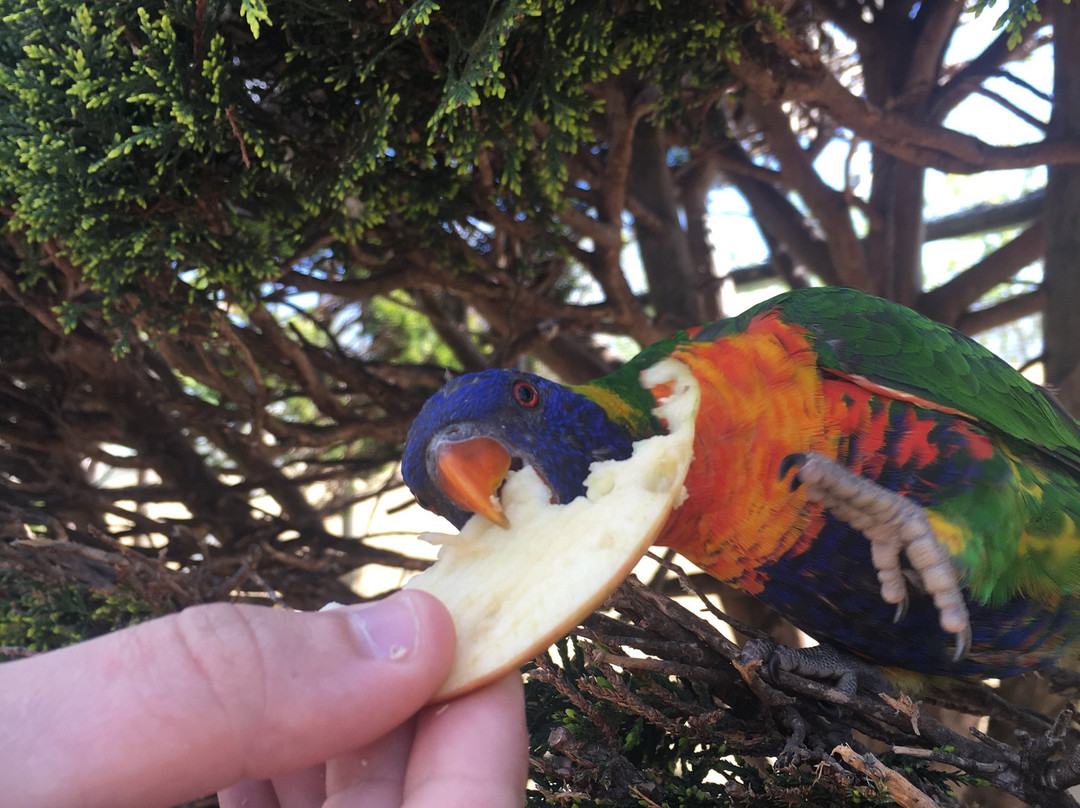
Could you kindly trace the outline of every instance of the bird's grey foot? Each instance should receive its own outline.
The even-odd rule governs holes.
[[[907,585],[900,561],[901,552],[905,553],[926,592],[931,595],[938,611],[941,628],[955,637],[954,661],[960,660],[969,652],[971,644],[970,618],[961,590],[959,577],[946,548],[937,537],[923,508],[916,503],[868,479],[861,477],[834,461],[814,453],[800,453],[787,456],[781,464],[781,478],[795,468],[792,486],[803,486],[809,499],[820,504],[832,514],[863,533],[871,542],[872,559],[880,583],[882,600],[897,606],[895,622],[902,620],[907,608]]]
[[[767,640],[754,639],[748,642],[744,648],[740,657],[741,662],[761,661],[773,681],[778,680],[777,671],[783,671],[796,674],[809,679],[832,683],[835,688],[845,693],[853,695],[859,690],[875,693],[896,693],[896,689],[879,668],[829,646],[821,645],[804,648],[792,648]]]

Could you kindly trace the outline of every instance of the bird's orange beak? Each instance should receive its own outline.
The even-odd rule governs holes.
[[[486,437],[475,437],[462,441],[444,444],[438,448],[436,460],[436,483],[449,499],[464,510],[480,514],[501,527],[509,528],[509,521],[497,497],[497,493],[507,474],[511,463],[511,455],[497,440]]]

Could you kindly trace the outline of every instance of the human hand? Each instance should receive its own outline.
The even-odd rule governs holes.
[[[424,708],[448,672],[454,645],[451,619],[437,599],[408,590],[378,603],[315,614],[227,604],[199,606],[60,650],[0,665],[0,789],[3,804],[28,808],[107,808],[170,806],[220,790],[223,807],[306,808],[310,806],[520,806],[523,802],[527,752],[522,689],[516,674],[446,704]]]

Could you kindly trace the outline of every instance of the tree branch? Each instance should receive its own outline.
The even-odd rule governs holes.
[[[826,185],[814,169],[791,130],[789,120],[777,104],[764,102],[752,92],[746,96],[744,103],[748,112],[761,125],[761,131],[781,165],[781,174],[787,185],[798,192],[817,219],[826,236],[825,242],[831,258],[832,268],[837,284],[866,289],[869,281],[863,250],[854,230],[848,205],[843,195]]]
[[[1016,295],[990,307],[964,312],[954,327],[969,335],[973,335],[1014,322],[1021,318],[1041,313],[1045,307],[1046,292],[1043,288],[1032,292]]]
[[[996,286],[1010,279],[1021,269],[1042,257],[1046,248],[1046,227],[1041,220],[1030,226],[1020,234],[944,284],[922,295],[918,302],[918,309],[932,318],[949,325],[956,325],[968,307]]]
[[[825,110],[836,124],[849,129],[859,137],[873,142],[875,146],[911,164],[952,173],[966,174],[995,169],[1025,168],[1043,164],[1053,165],[1080,162],[1080,142],[1047,139],[1041,142],[1014,146],[992,146],[977,138],[945,128],[920,124],[905,115],[877,107],[854,95],[835,78],[813,51],[794,37],[776,37],[767,57],[757,56],[744,48],[731,66],[732,72],[764,101],[787,101],[818,106]]]
[[[1045,189],[1037,189],[1013,201],[995,204],[985,204],[934,219],[926,223],[925,241],[932,241],[963,237],[1002,230],[1028,223],[1042,215],[1045,201]]]

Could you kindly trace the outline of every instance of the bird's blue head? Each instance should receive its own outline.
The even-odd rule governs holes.
[[[531,465],[551,490],[552,501],[565,503],[584,493],[584,480],[592,461],[625,458],[632,453],[632,439],[626,430],[612,421],[598,404],[566,387],[532,374],[511,370],[492,370],[462,376],[450,382],[425,403],[409,431],[402,464],[403,479],[423,506],[443,516],[460,528],[475,511],[506,527],[506,520],[496,495],[508,471]]]

